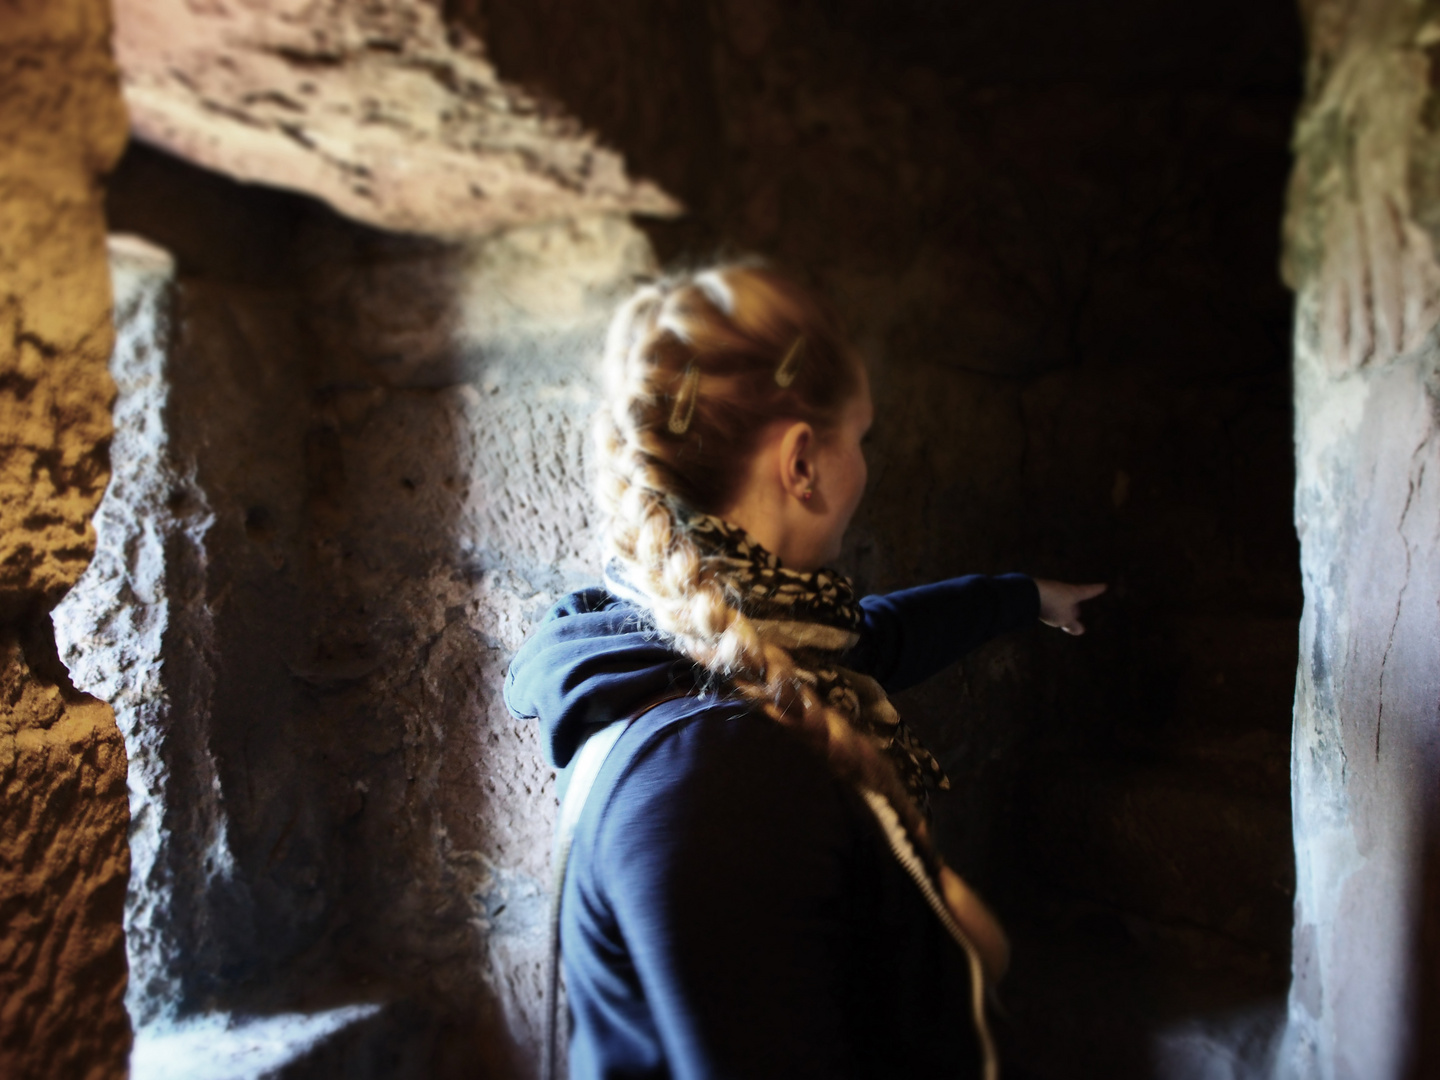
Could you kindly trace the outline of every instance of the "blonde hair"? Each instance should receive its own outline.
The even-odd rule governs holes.
[[[792,281],[762,264],[732,264],[647,285],[620,308],[611,325],[603,360],[604,402],[596,419],[597,489],[606,559],[615,561],[628,582],[643,595],[658,630],[706,671],[821,750],[837,775],[886,796],[932,869],[938,867],[923,818],[885,754],[816,696],[787,650],[765,640],[683,526],[687,513],[717,513],[732,503],[765,428],[776,420],[805,420],[824,434],[860,388],[861,364],[826,307]]]

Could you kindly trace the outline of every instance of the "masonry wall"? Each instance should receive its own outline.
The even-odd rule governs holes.
[[[128,869],[125,753],[107,704],[75,691],[56,655],[49,612],[87,566],[95,544],[90,519],[106,483],[112,387],[106,368],[112,335],[101,178],[123,149],[127,125],[108,48],[109,8],[96,0],[8,4],[0,21],[0,312],[0,823],[0,1072],[14,1080],[123,1077],[131,1030],[123,1006],[126,966],[120,922]]]

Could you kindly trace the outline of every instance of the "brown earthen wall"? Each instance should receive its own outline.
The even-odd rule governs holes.
[[[110,293],[100,177],[121,153],[127,126],[109,50],[109,10],[101,0],[33,0],[6,5],[0,16],[0,429],[0,873],[0,1074],[11,1080],[123,1077],[131,1032],[122,1002],[127,974],[120,919],[128,870],[125,756],[110,708],[74,690],[56,656],[49,611],[85,569],[95,545],[89,521],[107,480],[112,386],[105,364],[111,347]]]

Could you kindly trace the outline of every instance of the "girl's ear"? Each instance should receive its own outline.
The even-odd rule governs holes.
[[[800,497],[801,493],[812,487],[815,481],[814,455],[815,433],[810,424],[801,421],[792,424],[783,437],[781,445],[781,473],[782,485],[788,493]]]

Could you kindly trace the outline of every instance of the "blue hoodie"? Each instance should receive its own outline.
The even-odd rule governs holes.
[[[972,1025],[969,964],[893,857],[870,809],[799,736],[734,698],[711,694],[666,701],[630,725],[607,758],[576,829],[562,902],[561,943],[572,1022],[570,1069],[572,1078],[971,1077],[979,1075],[980,1051]],[[669,692],[690,691],[700,679],[694,664],[659,641],[640,610],[595,587],[561,599],[514,657],[504,694],[512,714],[540,720],[551,765],[563,771],[588,733]],[[1039,592],[1028,576],[964,577],[863,600],[860,640],[844,660],[894,693],[924,679],[993,636],[1034,622]]]

